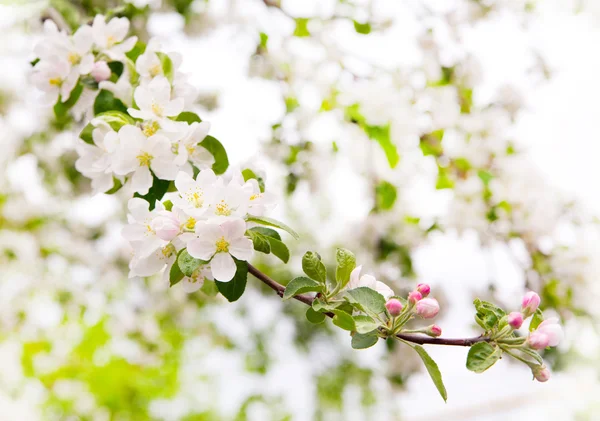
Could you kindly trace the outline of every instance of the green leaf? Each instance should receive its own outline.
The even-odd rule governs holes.
[[[254,231],[259,233],[268,237],[271,237],[277,240],[281,241],[281,237],[279,233],[275,230],[269,228],[263,227],[254,227],[250,229],[250,231]]]
[[[208,279],[204,279],[204,283],[200,289],[202,292],[211,297],[212,297],[216,296],[219,292],[215,282]]]
[[[181,272],[178,262],[179,261],[175,261],[171,267],[169,275],[170,283],[171,287],[175,285],[181,281],[184,277],[185,276],[182,271]]]
[[[246,288],[248,269],[248,263],[245,261],[241,261],[234,258],[237,268],[234,278],[228,282],[214,281],[220,293],[230,302],[237,301],[243,294]]]
[[[396,187],[392,184],[386,181],[381,181],[376,188],[376,209],[381,210],[387,210],[391,209],[394,205],[397,198],[397,192]]]
[[[539,325],[544,321],[544,318],[542,310],[539,307],[534,314],[531,321],[529,326],[529,330],[530,332],[536,330]]]
[[[255,231],[248,230],[246,233],[250,238],[252,240],[253,244],[255,250],[266,254],[270,254],[271,248],[268,238],[262,234]]]
[[[437,365],[433,359],[429,355],[423,347],[419,345],[412,345],[413,349],[418,353],[422,360],[432,380],[443,399],[447,402],[447,394],[442,378],[441,373]]]
[[[260,32],[260,47],[264,49],[267,49],[267,44],[269,36],[265,33],[264,32]]]
[[[356,258],[354,254],[350,251],[342,248],[338,248],[336,252],[336,260],[337,264],[336,269],[336,280],[338,284],[339,289],[343,288],[349,281],[351,272],[355,269],[356,265]]]
[[[94,144],[93,139],[93,130],[96,128],[90,123],[88,123],[81,132],[79,137],[87,143],[92,145]]]
[[[124,69],[124,65],[122,62],[118,61],[112,61],[107,63],[108,66],[113,74],[116,76],[115,81],[122,75]]]
[[[489,185],[490,181],[495,177],[490,172],[483,170],[479,170],[478,173],[479,178],[480,178],[485,186]]]
[[[74,106],[80,97],[83,91],[83,86],[81,83],[77,83],[77,84],[70,94],[69,98],[62,102],[60,101],[57,102],[54,107],[54,112],[57,119],[61,119],[65,117],[70,109]]]
[[[504,310],[497,306],[492,303],[478,299],[475,299],[473,302],[477,311],[475,318],[476,322],[483,328],[486,330],[490,330],[499,323],[499,321],[507,314]]]
[[[101,90],[95,99],[93,107],[94,115],[98,115],[105,112],[110,111],[120,111],[127,114],[127,107],[123,103],[123,102],[115,97],[112,92],[105,90]]]
[[[324,265],[321,260],[321,257],[317,252],[307,251],[304,255],[302,259],[302,268],[305,274],[311,278],[317,281],[321,284],[325,284],[326,280],[326,269]]]
[[[355,315],[354,318],[356,329],[357,332],[361,334],[365,334],[373,331],[377,329],[379,325],[374,319],[368,316],[364,315]]]
[[[113,187],[104,193],[107,194],[113,194],[120,190],[123,185],[123,183],[118,179],[113,176]]]
[[[312,307],[308,307],[306,314],[306,317],[308,321],[314,324],[318,324],[323,323],[326,317],[325,314],[315,311]]]
[[[264,240],[269,242],[270,248],[270,252],[281,260],[285,263],[289,262],[290,254],[288,247],[281,241],[279,233],[275,230],[263,227],[255,227],[250,229],[248,234],[251,236],[255,235],[262,236]]]
[[[500,358],[502,354],[501,349],[496,346],[493,346],[486,342],[480,342],[473,345],[470,349],[468,353],[466,364],[468,370],[478,373],[482,373],[494,365]]]
[[[438,164],[438,176],[436,182],[436,189],[440,190],[442,189],[453,188],[454,186],[454,182],[450,176],[448,169],[440,166]]]
[[[243,169],[242,173],[244,180],[244,181],[248,181],[250,179],[255,179],[257,180],[260,191],[263,192],[265,191],[265,184],[263,179],[255,174],[251,169]]]
[[[293,33],[293,36],[300,37],[306,37],[310,36],[310,32],[308,30],[308,25],[309,19],[307,18],[295,18],[296,25],[295,29]]]
[[[392,142],[390,136],[390,126],[389,124],[385,126],[364,126],[364,129],[370,138],[378,142],[385,154],[391,168],[395,168],[397,165],[400,159],[396,146]]]
[[[180,269],[183,275],[188,276],[192,276],[193,272],[199,267],[204,264],[209,263],[202,260],[192,257],[188,252],[186,248],[183,248],[179,253],[177,258],[177,262]]]
[[[345,296],[348,301],[360,310],[368,313],[379,314],[385,311],[385,304],[386,302],[384,297],[373,289],[366,287],[361,287],[353,289],[347,291]]]
[[[221,142],[209,135],[204,138],[204,139],[199,145],[205,148],[212,154],[215,159],[215,163],[213,164],[212,169],[217,175],[223,174],[227,169],[229,165],[228,157],[226,151]]]
[[[142,196],[138,193],[134,193],[134,197],[139,197],[149,202],[149,209],[152,210],[154,209],[156,202],[161,200],[168,189],[171,183],[169,180],[163,180],[156,177],[152,172],[153,179],[153,183],[147,194]]]
[[[291,228],[283,223],[272,218],[261,216],[257,216],[249,215],[245,218],[249,222],[254,222],[263,225],[282,229],[292,235],[295,239],[299,239],[299,235]]]
[[[289,299],[297,295],[307,292],[323,292],[323,286],[317,282],[312,279],[305,277],[297,277],[290,281],[287,285],[284,292],[283,296],[283,300]]]
[[[333,319],[333,323],[337,326],[345,330],[351,331],[355,331],[356,327],[354,319],[351,315],[341,310],[333,310],[334,315]]]
[[[165,53],[160,52],[156,52],[156,54],[160,60],[164,76],[168,79],[171,84],[173,81],[174,72],[173,65],[171,58]]]
[[[177,116],[176,121],[181,121],[186,122],[189,124],[191,124],[195,122],[199,122],[198,123],[202,121],[199,116],[195,113],[187,111],[184,111]]]
[[[119,111],[106,111],[97,115],[96,118],[101,120],[108,124],[114,131],[119,131],[119,129],[125,125],[131,125],[135,124],[135,120],[127,114]]]
[[[363,23],[357,22],[359,21],[353,20],[355,31],[360,34],[364,34],[365,35],[370,33],[371,31],[371,25],[369,22]]]
[[[146,48],[146,44],[140,41],[138,41],[135,45],[133,49],[126,53],[125,52],[126,57],[135,62],[140,55],[144,53]]]
[[[376,334],[363,334],[357,333],[352,336],[351,345],[353,349],[365,349],[370,347],[376,344],[379,338]]]

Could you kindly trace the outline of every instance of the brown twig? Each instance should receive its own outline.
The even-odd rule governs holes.
[[[488,342],[490,338],[482,335],[477,337],[467,338],[434,338],[426,336],[400,333],[396,335],[399,339],[409,342],[422,345],[425,344],[455,346],[465,346],[469,347],[479,342]],[[252,265],[248,263],[248,269],[251,274],[275,291],[282,298],[286,288]],[[305,294],[301,294],[293,297],[295,299],[307,305],[311,306],[314,300],[314,298]],[[333,313],[324,313],[329,317],[333,317]]]

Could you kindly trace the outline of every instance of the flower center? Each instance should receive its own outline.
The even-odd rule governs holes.
[[[145,152],[137,156],[138,161],[140,166],[145,166],[149,167],[153,158],[154,157],[147,152]]]
[[[151,66],[149,70],[149,74],[153,77],[154,77],[162,73],[162,68],[160,64],[156,64],[152,66]]]
[[[152,112],[159,117],[163,117],[164,108],[160,105],[153,101],[151,107]]]
[[[188,196],[188,201],[192,204],[197,208],[203,207],[202,206],[204,202],[203,196],[203,192],[201,191],[194,191],[193,193],[189,193]]]
[[[184,223],[185,228],[192,230],[195,228],[196,223],[196,219],[192,217],[189,217],[185,223],[185,225]]]
[[[252,201],[260,198],[261,196],[262,198],[262,194],[260,193],[258,194],[254,194],[250,197],[250,201]]]
[[[142,124],[142,131],[145,136],[148,137],[152,136],[157,133],[157,132],[160,128],[159,124],[155,121],[151,121]]]
[[[220,200],[222,201],[215,206],[216,210],[215,213],[216,215],[225,216],[230,216],[232,212],[232,211],[227,203],[226,204],[224,200]]]
[[[72,52],[68,54],[68,60],[72,66],[80,63],[81,59],[81,57],[79,54]]]
[[[172,256],[176,253],[176,250],[172,243],[171,245],[171,242],[161,249],[162,257],[166,259]]]
[[[106,40],[107,47],[110,48],[116,43],[116,38],[111,35],[109,35]]]
[[[216,252],[228,252],[229,244],[224,238],[225,237],[221,237],[221,238],[217,240],[215,244],[216,246]]]
[[[55,86],[61,86],[62,84],[62,80],[59,78],[53,78],[49,79],[49,84]]]
[[[196,150],[196,149],[195,145],[191,144],[193,145],[186,145],[186,149],[188,153],[188,155],[193,155]]]

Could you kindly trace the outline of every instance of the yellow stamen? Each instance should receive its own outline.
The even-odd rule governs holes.
[[[143,153],[137,156],[140,166],[147,166],[149,167],[153,158],[153,156],[146,152]]]
[[[250,201],[252,201],[260,198],[261,196],[262,198],[262,193],[258,193],[260,194],[254,194],[250,197]]]
[[[69,61],[71,65],[75,65],[79,63],[81,61],[81,57],[79,54],[71,52],[71,53],[68,54],[68,61]]]
[[[170,243],[161,249],[162,254],[164,258],[168,258],[172,256],[176,253],[176,250],[173,244]]]
[[[107,46],[108,48],[112,47],[116,42],[116,39],[111,35],[107,37],[107,42],[106,40]]]
[[[216,252],[228,252],[229,243],[223,238],[225,237],[222,237],[215,243],[216,247]]]
[[[225,216],[230,216],[232,212],[232,211],[227,203],[226,204],[224,200],[221,200],[221,202],[215,206],[216,210],[215,213],[216,215]]]
[[[142,131],[144,135],[148,137],[152,136],[157,133],[157,132],[160,128],[159,124],[155,121],[149,121],[151,122],[143,123],[142,126]]]
[[[49,79],[49,84],[55,86],[61,86],[62,84],[62,80],[59,78],[53,78]]]
[[[151,109],[154,114],[160,117],[163,117],[164,108],[155,102],[153,102],[151,106]]]
[[[195,153],[196,149],[195,145],[188,145],[184,146],[186,147],[188,154],[189,155],[193,155]]]
[[[154,64],[149,70],[150,75],[153,77],[158,76],[156,75],[162,74],[162,69],[161,65],[157,64]]]
[[[196,222],[195,218],[191,217],[189,217],[185,224],[184,223],[185,228],[194,230],[193,229],[195,228]]]

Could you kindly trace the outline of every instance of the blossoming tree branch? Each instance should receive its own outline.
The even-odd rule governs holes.
[[[366,349],[382,339],[394,338],[418,353],[444,401],[447,395],[439,368],[421,345],[426,344],[469,347],[466,368],[479,374],[494,365],[502,356],[507,355],[527,365],[539,382],[546,382],[550,375],[538,351],[558,345],[563,334],[556,318],[545,319],[540,307],[540,298],[534,291],[526,294],[518,311],[508,311],[486,301],[474,300],[475,320],[483,332],[476,338],[445,339],[439,325],[433,324],[411,330],[406,325],[415,318],[433,320],[440,308],[427,284],[420,284],[405,297],[399,296],[389,287],[363,271],[352,252],[341,248],[337,250],[335,276],[329,276],[319,253],[309,251],[302,258],[303,276],[292,279],[285,287],[249,263],[255,253],[273,254],[287,264],[291,255],[280,232],[297,239],[295,230],[268,216],[278,200],[266,188],[263,178],[250,169],[230,170],[226,150],[217,139],[209,135],[210,124],[188,110],[193,89],[179,70],[181,59],[176,53],[165,53],[155,39],[146,45],[129,35],[129,21],[125,18],[107,18],[98,14],[91,25],[82,25],[73,35],[50,19],[45,22],[45,37],[34,49],[38,57],[33,64],[32,81],[43,94],[44,103],[52,105],[58,122],[72,119],[70,109],[81,101],[88,100],[92,120],[84,123],[80,136],[76,169],[90,179],[94,192],[110,194],[122,189],[130,196],[128,222],[122,233],[133,249],[129,277],[146,277],[161,273],[165,281],[189,291],[218,292],[231,302],[239,299],[244,293],[249,273],[270,287],[285,300],[295,299],[307,305],[306,318],[317,325],[330,317],[334,325],[349,332],[353,349]],[[528,329],[523,325],[529,319]]]

